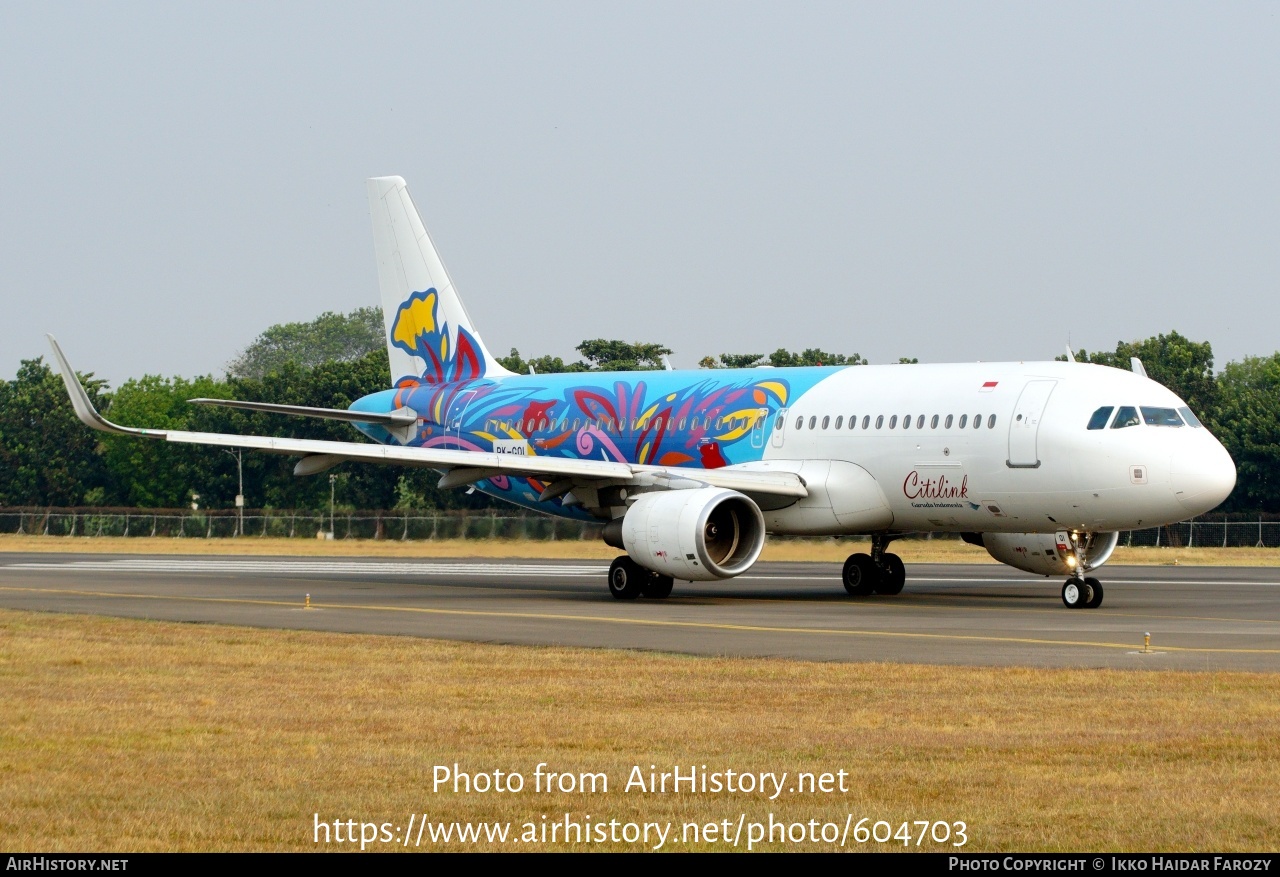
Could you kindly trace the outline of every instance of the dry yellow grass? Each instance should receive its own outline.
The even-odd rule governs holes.
[[[534,822],[562,817],[673,822],[754,819],[844,821],[847,813],[893,822],[920,819],[967,822],[970,850],[1274,850],[1280,842],[1280,683],[1277,675],[968,668],[683,657],[644,653],[446,643],[405,638],[263,630],[3,611],[0,615],[0,832],[12,850],[313,850],[313,817],[405,824],[410,813],[428,812],[432,819]],[[848,794],[784,794],[775,802],[750,794],[645,795],[620,791],[630,766],[706,764],[710,770],[848,771]],[[470,771],[519,770],[530,782],[539,761],[559,771],[604,771],[612,783],[608,794],[432,794],[433,766],[456,763]]]
[[[620,552],[596,540],[448,540],[426,541],[371,540],[321,540],[249,537],[232,539],[83,537],[43,536],[0,534],[0,552],[60,552],[152,554],[422,557],[511,557],[557,559],[612,559]],[[1114,565],[1266,566],[1280,566],[1280,548],[1129,548],[1119,547],[1109,562]],[[817,539],[813,540],[769,540],[760,559],[767,561],[804,561],[841,563],[850,553],[869,550],[869,542]],[[985,550],[953,540],[902,540],[892,546],[908,563],[996,563]]]

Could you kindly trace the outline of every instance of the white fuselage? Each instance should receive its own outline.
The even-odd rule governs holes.
[[[765,513],[771,532],[824,533],[877,530],[1048,532],[1057,530],[1108,531],[1172,523],[1208,511],[1227,497],[1235,483],[1235,467],[1222,445],[1203,426],[1153,426],[1142,420],[1130,427],[1088,429],[1091,417],[1101,406],[1180,409],[1186,404],[1163,386],[1144,377],[1108,367],[1062,362],[869,366],[842,369],[806,391],[773,424],[763,463],[748,466],[797,470],[811,483],[828,478],[827,490],[790,508]],[[885,525],[883,511],[868,510],[867,482],[856,469],[865,470],[879,487],[893,520]]]

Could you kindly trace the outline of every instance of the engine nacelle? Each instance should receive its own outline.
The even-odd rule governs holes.
[[[992,557],[1000,562],[1031,573],[1047,576],[1070,575],[1075,571],[1076,554],[1070,542],[1071,534],[1066,531],[1059,531],[1055,534],[1043,533],[1000,533],[964,534],[965,541],[984,547]],[[1103,565],[1110,557],[1118,542],[1119,532],[1105,532],[1079,537],[1088,539],[1084,552],[1085,564],[1083,572]]]
[[[721,488],[703,488],[653,492],[640,495],[627,511],[621,522],[622,545],[632,559],[645,568],[682,580],[709,581],[733,577],[749,569],[759,556],[765,542],[765,523],[760,509],[749,498],[738,492]]]

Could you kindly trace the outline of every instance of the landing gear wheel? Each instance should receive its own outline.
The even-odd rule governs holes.
[[[842,575],[844,587],[849,594],[855,596],[867,596],[874,592],[880,578],[880,572],[868,554],[858,553],[850,556],[845,562]]]
[[[899,555],[887,553],[883,555],[883,562],[880,571],[880,578],[875,587],[875,592],[884,595],[896,595],[901,593],[905,584],[905,566]]]
[[[1084,580],[1086,584],[1092,589],[1092,596],[1085,604],[1085,608],[1093,609],[1098,607],[1102,604],[1104,595],[1104,590],[1101,583],[1098,579],[1090,577]]]
[[[655,573],[652,573],[642,587],[642,595],[648,599],[664,599],[672,593],[674,582],[673,577]]]
[[[1088,582],[1073,578],[1067,580],[1062,589],[1062,598],[1064,605],[1071,609],[1082,608],[1093,598],[1093,591]]]
[[[648,577],[648,571],[644,570],[633,560],[628,556],[624,555],[616,558],[611,564],[608,576],[609,590],[613,597],[622,600],[633,600],[640,596],[643,587]]]

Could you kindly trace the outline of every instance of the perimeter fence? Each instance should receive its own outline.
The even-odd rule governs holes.
[[[600,526],[593,523],[538,515],[377,511],[338,512],[331,518],[328,512],[305,510],[247,510],[240,516],[235,510],[131,509],[0,509],[0,533],[71,536],[207,538],[264,537],[315,539],[331,533],[335,539],[424,540],[467,539],[593,540],[599,538]]]
[[[243,516],[232,510],[84,508],[0,508],[0,534],[26,534],[30,535],[199,538],[272,537],[314,539],[332,533],[334,539],[423,540],[467,539],[598,540],[601,528],[599,524],[534,514],[476,511],[454,512],[365,510],[338,512],[331,518],[328,512],[309,510],[245,510]],[[1204,547],[1280,547],[1280,515],[1210,515],[1166,526],[1121,532],[1119,544],[1129,546]],[[932,534],[915,536],[920,539],[957,539],[957,534]]]

